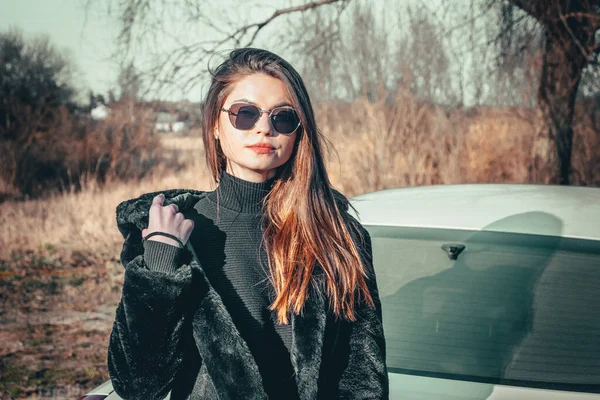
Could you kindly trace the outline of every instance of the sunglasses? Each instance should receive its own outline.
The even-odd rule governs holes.
[[[287,106],[277,107],[271,110],[264,110],[254,105],[246,103],[233,103],[229,109],[222,108],[221,111],[229,113],[229,119],[234,128],[241,130],[250,130],[254,128],[259,120],[262,113],[269,113],[268,117],[274,130],[281,134],[289,135],[295,132],[301,124],[301,122],[295,110]]]

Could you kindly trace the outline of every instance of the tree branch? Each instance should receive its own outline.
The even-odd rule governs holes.
[[[268,24],[280,16],[293,13],[306,11],[312,9],[328,4],[339,3],[347,3],[351,0],[319,0],[299,6],[276,10],[271,16],[264,21],[247,25],[240,28],[229,37],[234,40],[237,35],[241,39],[246,32],[253,28],[256,28],[250,40],[246,44],[247,47],[252,44],[260,30]]]
[[[600,12],[595,13],[593,12],[569,12],[562,15],[568,19],[572,18],[582,20],[589,20],[591,27],[596,30],[600,28]]]
[[[559,13],[560,19],[564,27],[567,31],[572,40],[573,40],[583,55],[589,60],[592,53],[587,51],[587,50],[582,44],[578,37],[576,36],[571,28],[568,23],[566,18],[564,14],[559,10]]]

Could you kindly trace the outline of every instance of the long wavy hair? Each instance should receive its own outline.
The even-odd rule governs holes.
[[[314,282],[318,267],[323,277],[322,286],[314,286],[326,292],[330,307],[335,316],[350,320],[356,320],[356,305],[361,301],[365,301],[372,307],[374,303],[367,285],[367,274],[356,240],[358,230],[352,228],[345,209],[336,200],[341,200],[344,205],[348,201],[332,189],[326,170],[322,154],[322,135],[317,126],[311,102],[304,84],[298,72],[282,58],[266,50],[250,48],[243,48],[232,51],[227,59],[211,72],[212,80],[203,105],[203,139],[207,163],[216,182],[226,167],[227,160],[214,136],[221,108],[237,81],[252,74],[264,74],[277,78],[285,84],[294,108],[300,117],[301,125],[298,131],[294,149],[290,159],[277,170],[275,183],[264,202],[263,237],[269,264],[270,278],[275,290],[275,299],[269,308],[276,311],[278,323],[288,323],[290,313],[300,314]]]

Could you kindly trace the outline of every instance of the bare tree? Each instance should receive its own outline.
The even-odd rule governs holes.
[[[71,83],[72,67],[69,59],[52,45],[48,37],[44,36],[26,40],[19,30],[0,32],[0,199],[3,191],[19,194],[30,194],[35,191],[40,181],[56,175],[55,161],[64,156],[65,152],[55,134],[58,128],[70,124],[69,115],[77,109],[74,100],[75,90]]]
[[[12,138],[19,136],[20,128],[15,122],[15,117],[10,109],[16,104],[24,104],[36,109],[51,109],[60,106],[66,106],[73,110],[74,106],[73,98],[76,91],[71,83],[72,66],[69,59],[51,44],[48,37],[43,36],[26,41],[20,31],[14,30],[0,33],[0,138]]]
[[[407,31],[400,40],[397,51],[397,67],[404,84],[409,87],[414,95],[421,99],[433,104],[453,104],[457,102],[457,97],[450,82],[452,76],[449,70],[450,59],[447,52],[448,44],[443,42],[442,29],[431,16],[429,10],[422,6],[408,6],[405,12],[408,16]]]
[[[348,33],[342,43],[344,59],[339,60],[345,70],[341,77],[346,82],[354,82],[354,98],[361,96],[372,102],[385,97],[390,78],[394,75],[393,65],[390,61],[390,35],[383,19],[377,20],[371,4],[367,3],[356,2],[351,15]]]
[[[310,77],[307,83],[318,100],[340,99],[346,101],[364,98],[372,102],[385,100],[394,101],[398,90],[408,87],[424,101],[440,102],[450,90],[445,81],[447,72],[448,58],[437,27],[426,18],[425,10],[409,7],[410,18],[403,33],[397,28],[401,23],[389,24],[394,18],[405,19],[406,10],[402,7],[397,16],[389,16],[390,8],[383,6],[380,16],[368,1],[355,0],[342,17],[321,11],[303,14],[298,21],[290,21],[289,28],[286,33],[293,54],[304,75]]]
[[[331,13],[321,7],[301,14],[296,18],[288,17],[286,24],[287,28],[280,35],[280,53],[289,53],[291,61],[296,65],[303,76],[312,77],[304,81],[314,103],[330,100],[339,96],[344,90],[346,94],[354,93],[354,87],[351,82],[341,81],[339,74],[341,70],[339,61],[343,56],[341,43],[343,34],[340,19],[341,13]]]
[[[130,61],[125,67],[121,68],[118,78],[118,84],[120,91],[120,95],[121,99],[129,98],[133,100],[138,100],[140,93],[141,88],[141,84],[140,77],[136,70],[134,63]]]
[[[495,63],[491,66],[495,83],[494,94],[498,105],[509,106],[517,106],[530,108],[537,107],[537,97],[536,93],[539,86],[539,82],[542,59],[543,31],[541,25],[533,18],[521,10],[506,2],[499,2],[495,8],[496,13],[490,16],[494,26],[488,42],[495,50]]]
[[[536,142],[530,168],[530,179],[534,181],[544,181],[550,183],[568,184],[570,180],[573,133],[573,118],[575,103],[583,72],[590,64],[596,62],[600,49],[598,34],[600,27],[600,0],[582,0],[578,1],[564,0],[505,0],[503,18],[506,28],[501,39],[511,38],[515,27],[514,8],[518,8],[537,21],[542,31],[542,65],[537,98],[539,107],[546,122],[546,129],[537,132]]]

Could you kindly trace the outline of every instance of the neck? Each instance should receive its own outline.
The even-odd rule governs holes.
[[[226,172],[230,175],[234,176],[242,180],[255,183],[264,182],[274,177],[276,173],[276,169],[266,170],[255,170],[243,169],[238,166],[227,163]]]
[[[252,214],[260,214],[262,211],[263,202],[270,190],[275,180],[274,178],[269,179],[261,182],[252,182],[234,176],[226,172],[222,172],[219,182],[219,185],[215,191],[209,193],[209,198],[215,202],[220,206],[238,212]]]

